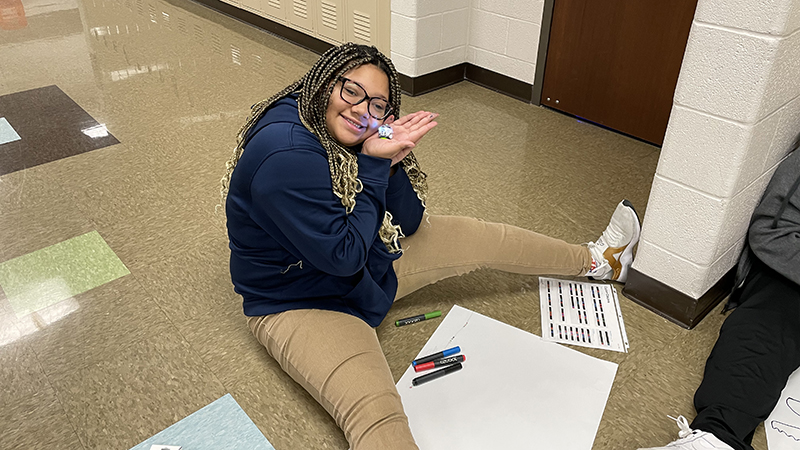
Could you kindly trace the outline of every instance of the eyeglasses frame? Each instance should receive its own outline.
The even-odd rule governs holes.
[[[367,100],[367,113],[373,118],[377,120],[384,120],[389,117],[393,111],[393,107],[388,100],[382,97],[370,97],[366,89],[359,83],[343,76],[340,76],[338,80],[342,82],[340,88],[340,98],[347,103],[354,106],[358,105]],[[363,98],[356,103],[352,103],[345,98],[343,92],[344,86],[346,82],[351,82],[360,88],[365,94]],[[370,108],[370,104],[373,99],[381,100],[387,103],[387,113],[381,118],[377,117],[373,115]]]

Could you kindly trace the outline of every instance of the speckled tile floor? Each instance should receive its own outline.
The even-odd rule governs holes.
[[[0,30],[0,97],[55,85],[119,142],[66,154],[56,152],[66,144],[46,128],[36,132],[44,153],[62,155],[45,163],[31,162],[0,177],[0,265],[92,232],[114,252],[126,269],[92,284],[31,313],[0,292],[0,449],[128,449],[229,392],[277,450],[348,448],[342,434],[321,407],[283,373],[249,334],[227,272],[228,252],[223,217],[215,212],[219,183],[236,134],[251,105],[304,74],[317,55],[186,0],[23,0],[29,27],[12,31]],[[468,215],[521,226],[572,242],[585,242],[598,237],[618,200],[628,197],[643,215],[660,152],[657,148],[465,82],[403,101],[404,111],[423,109],[440,112],[440,125],[415,151],[429,176],[431,213]],[[593,448],[600,450],[618,450],[667,443],[678,430],[666,414],[694,416],[691,399],[723,318],[716,309],[693,331],[684,330],[623,298],[621,304],[631,345],[630,354],[577,349],[620,366]],[[398,378],[437,326],[437,320],[398,329],[390,324],[394,319],[457,304],[539,335],[537,279],[487,270],[440,282],[399,301],[378,331],[393,374]],[[13,113],[0,110],[20,140],[4,124],[1,151],[32,143],[24,127],[15,127]],[[763,428],[756,433],[756,450],[766,450]]]

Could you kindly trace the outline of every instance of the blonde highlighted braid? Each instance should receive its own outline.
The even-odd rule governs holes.
[[[386,72],[390,86],[389,102],[395,115],[399,115],[401,95],[397,72],[389,59],[374,47],[349,43],[327,50],[302,78],[271,97],[252,106],[250,115],[237,134],[237,145],[226,165],[227,170],[221,181],[221,201],[224,206],[229,189],[231,176],[244,150],[245,139],[249,131],[275,102],[293,93],[298,93],[299,117],[306,128],[316,135],[326,152],[331,175],[333,193],[340,199],[348,215],[353,211],[356,201],[355,196],[364,189],[358,177],[357,157],[354,151],[343,146],[330,135],[325,120],[329,101],[336,82],[344,73],[364,64],[374,64]],[[424,206],[427,196],[426,174],[422,171],[413,153],[409,153],[400,163],[406,172],[414,190]],[[401,251],[398,239],[403,236],[401,228],[392,224],[392,215],[387,210],[378,234],[390,252],[397,253]]]

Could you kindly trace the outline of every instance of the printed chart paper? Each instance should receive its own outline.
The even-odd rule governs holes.
[[[765,426],[769,450],[796,450],[800,449],[800,370],[797,370],[790,376],[786,386],[782,392],[780,400],[775,408],[764,424]]]
[[[410,366],[397,384],[412,432],[419,447],[428,450],[543,449],[574,450],[591,450],[617,369],[617,364],[591,357],[572,349],[545,341],[535,335],[458,306],[454,306],[420,352],[418,358],[457,346],[466,357],[462,370],[413,388],[411,380],[419,375]]]
[[[616,288],[608,284],[579,282],[540,277],[540,303],[542,330],[542,338],[548,341],[586,347],[610,350],[627,353],[629,346],[620,307]]]

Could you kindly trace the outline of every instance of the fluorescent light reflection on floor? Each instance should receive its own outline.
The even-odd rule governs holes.
[[[100,138],[108,136],[109,134],[105,124],[100,124],[95,126],[87,128],[81,130],[84,134],[92,138]]]

